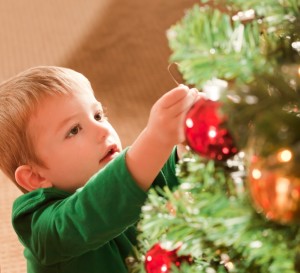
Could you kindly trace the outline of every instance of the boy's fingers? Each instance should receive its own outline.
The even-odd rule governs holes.
[[[192,89],[191,88],[188,94],[179,108],[177,108],[177,111],[176,116],[180,115],[189,111],[189,110],[199,98],[199,94],[198,96],[199,91],[195,88]]]
[[[168,92],[162,96],[159,100],[159,102],[163,108],[167,108],[171,107],[183,99],[187,96],[189,92],[189,88],[186,86],[182,84]]]

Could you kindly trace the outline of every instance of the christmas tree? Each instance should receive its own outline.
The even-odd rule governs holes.
[[[190,111],[186,119],[185,127],[189,153],[178,163],[177,174],[181,183],[173,192],[169,188],[150,190],[148,201],[143,208],[141,221],[138,226],[141,231],[136,257],[127,259],[132,272],[158,273],[163,272],[203,272],[207,273],[222,272],[294,273],[300,271],[300,90],[300,0],[251,0],[203,1],[188,10],[179,22],[168,30],[169,45],[172,50],[170,62],[176,64],[186,84],[194,86],[206,94]]]

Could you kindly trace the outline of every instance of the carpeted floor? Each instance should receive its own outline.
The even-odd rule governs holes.
[[[169,75],[167,69],[170,53],[166,36],[166,30],[184,15],[185,10],[199,1],[195,0],[159,1],[126,0],[127,3],[114,0],[90,1],[53,0],[49,1],[30,0],[24,1],[13,0],[9,1],[0,0],[0,81],[5,79],[26,68],[37,65],[58,65],[72,68],[86,75],[90,80],[98,98],[107,109],[108,117],[120,135],[124,146],[130,145],[137,135],[146,124],[149,111],[154,101],[165,92],[175,86]],[[0,273],[26,272],[25,262],[22,254],[23,250],[12,229],[10,221],[11,206],[14,199],[21,194],[4,176],[0,174]]]

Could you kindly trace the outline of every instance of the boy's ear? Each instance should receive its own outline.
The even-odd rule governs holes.
[[[34,190],[39,188],[43,188],[52,187],[53,185],[44,178],[36,171],[30,166],[28,165],[21,165],[23,166],[19,166],[15,172],[15,178],[17,183],[23,188],[30,192]]]

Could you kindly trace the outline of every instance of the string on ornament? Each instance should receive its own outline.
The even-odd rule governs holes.
[[[174,63],[170,63],[168,66],[168,71],[173,81],[178,85],[179,85],[179,83],[175,78],[171,71],[171,67],[174,67],[175,64],[178,68],[179,64],[175,62]]]

